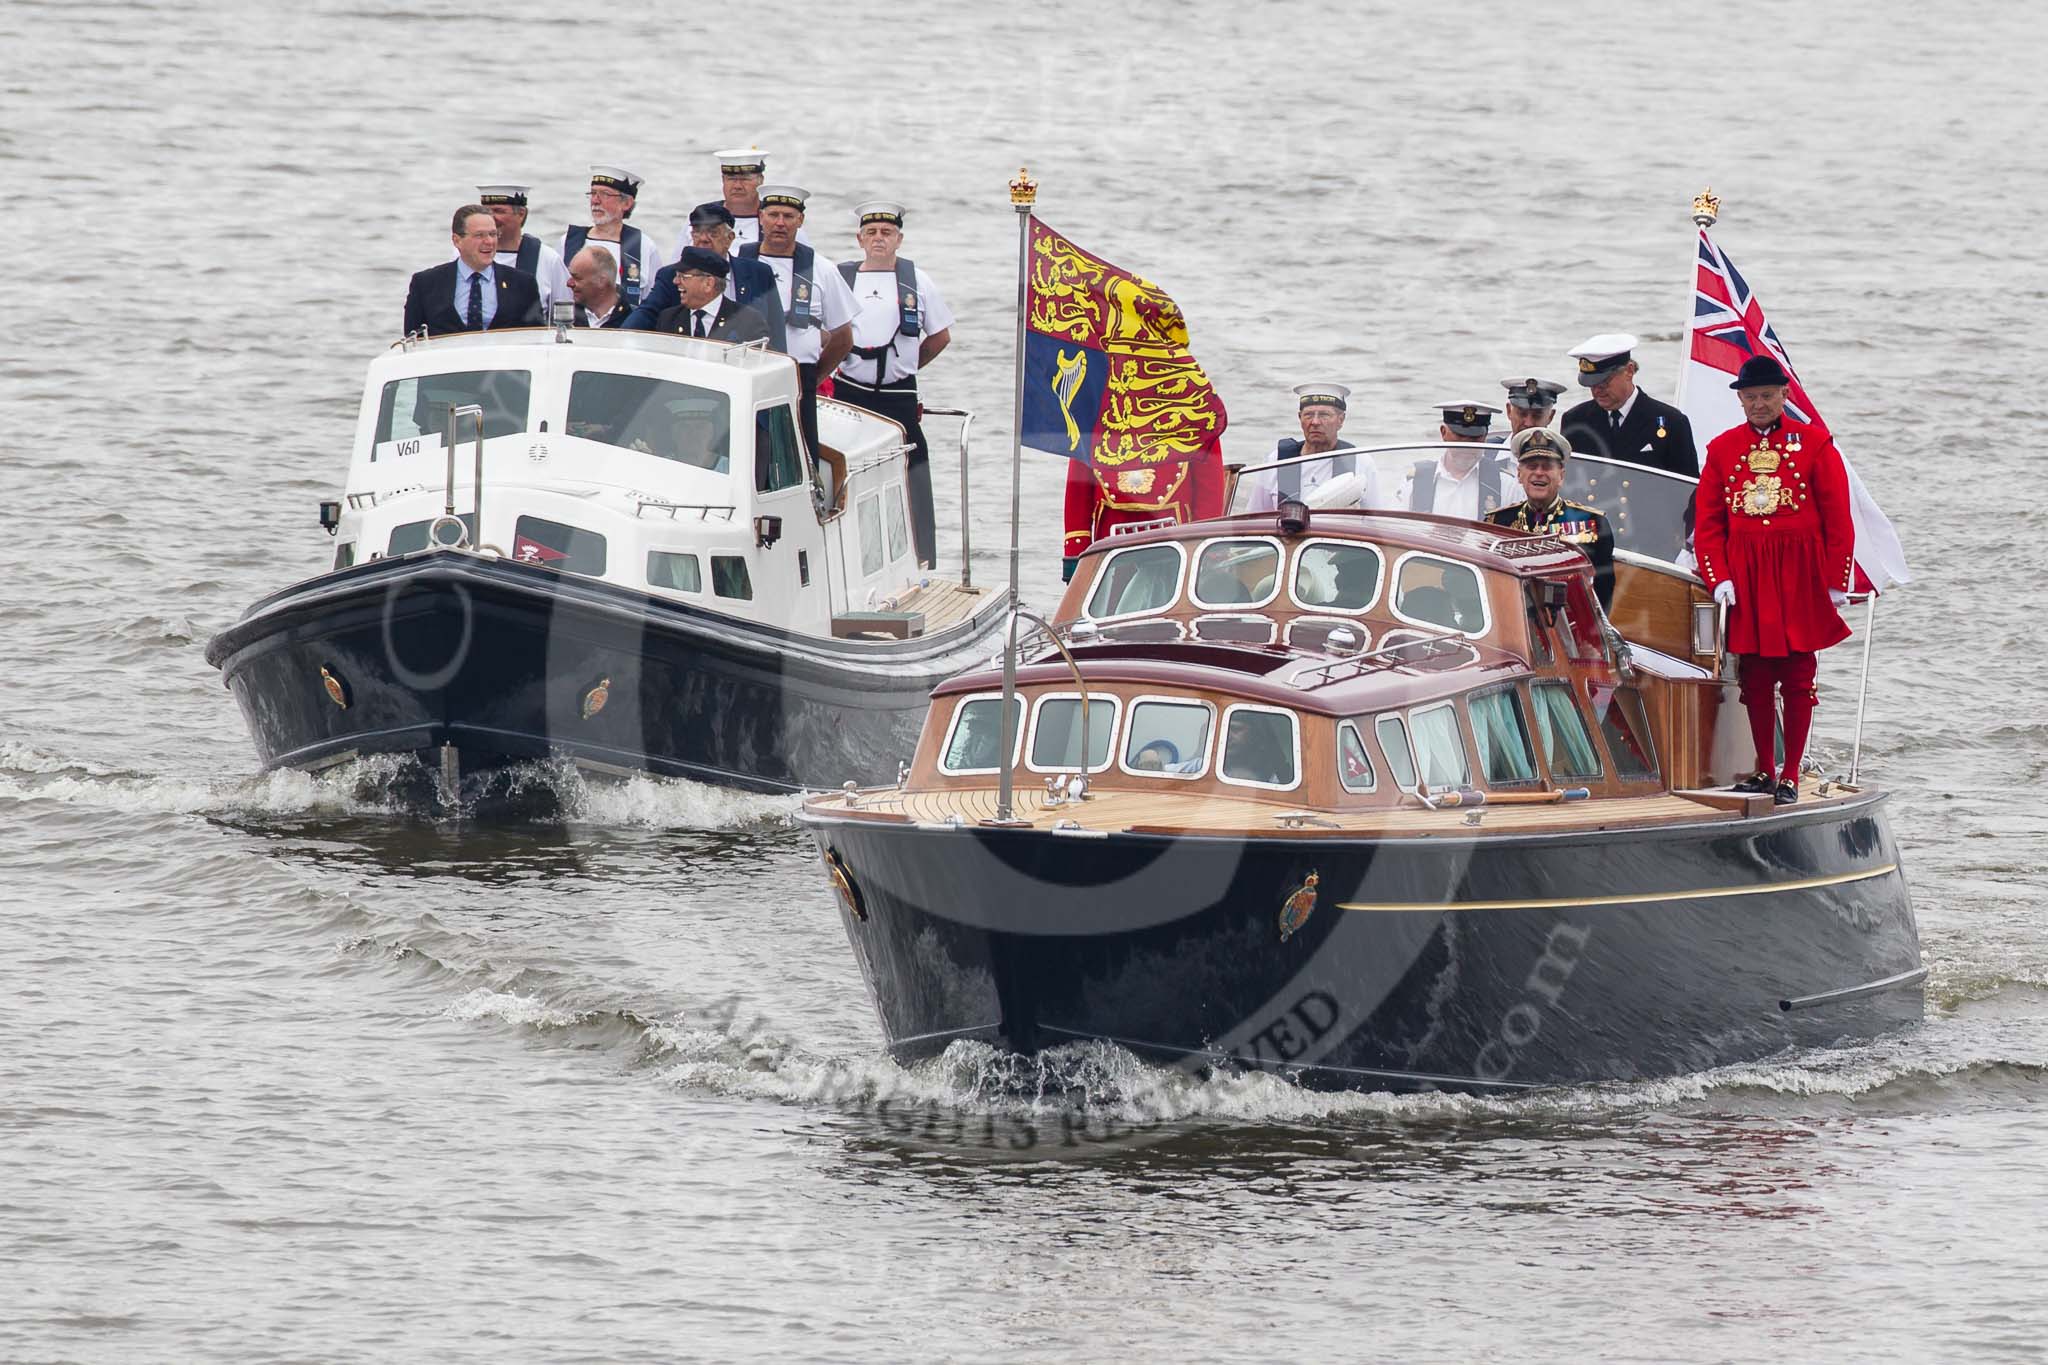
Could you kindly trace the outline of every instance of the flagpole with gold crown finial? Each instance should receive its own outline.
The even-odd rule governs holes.
[[[996,823],[1015,824],[1012,762],[1016,739],[1016,650],[1020,603],[1018,583],[1020,566],[1021,460],[1028,310],[1030,228],[1038,185],[1023,167],[1009,185],[1011,205],[1017,217],[1019,235],[1015,355],[1010,558],[1003,673]]]

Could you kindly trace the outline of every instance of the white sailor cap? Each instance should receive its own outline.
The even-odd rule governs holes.
[[[1567,461],[1572,452],[1571,443],[1559,432],[1544,426],[1525,428],[1508,439],[1508,449],[1518,463],[1521,459],[1547,455],[1555,458],[1561,463]]]
[[[1490,428],[1491,417],[1501,409],[1482,403],[1452,402],[1438,405],[1442,423],[1455,434],[1467,436],[1484,436]]]
[[[1332,383],[1309,383],[1295,386],[1293,390],[1298,399],[1298,409],[1313,405],[1333,406],[1340,411],[1346,411],[1350,389],[1344,385]]]
[[[638,175],[621,167],[605,165],[591,165],[591,186],[607,186],[629,197],[637,197],[644,180]]]
[[[1501,381],[1507,393],[1506,402],[1510,406],[1527,410],[1548,410],[1554,408],[1560,395],[1566,390],[1563,384],[1534,377],[1506,378]]]
[[[720,166],[721,173],[748,174],[759,174],[764,172],[767,153],[757,147],[716,151],[714,155]]]
[[[865,202],[855,208],[858,224],[863,227],[873,222],[886,222],[901,229],[905,213],[904,206],[895,201],[878,199]]]
[[[777,205],[795,208],[800,212],[805,210],[809,192],[801,187],[777,184],[760,186],[759,202],[762,207]]]
[[[478,202],[484,206],[503,205],[526,207],[529,201],[530,187],[525,185],[498,184],[477,186]]]
[[[1640,343],[1634,335],[1620,333],[1594,335],[1566,354],[1578,361],[1579,385],[1589,387],[1630,363],[1632,350]]]

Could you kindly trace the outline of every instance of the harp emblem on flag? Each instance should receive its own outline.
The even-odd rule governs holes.
[[[1065,422],[1070,451],[1078,448],[1081,432],[1071,408],[1074,397],[1086,380],[1088,355],[1087,349],[1078,349],[1070,358],[1063,350],[1055,358],[1056,369],[1051,386]]]

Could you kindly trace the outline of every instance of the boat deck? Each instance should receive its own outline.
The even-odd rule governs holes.
[[[923,585],[891,600],[884,609],[897,612],[922,614],[924,633],[928,635],[947,629],[968,619],[987,601],[988,588],[963,587],[958,581],[933,578]]]
[[[1062,822],[1090,831],[1255,837],[1260,835],[1296,838],[1323,836],[1456,837],[1599,830],[1738,821],[1747,817],[1743,808],[1727,808],[1726,793],[1677,794],[1526,805],[1489,805],[1431,810],[1417,806],[1350,812],[1313,811],[1281,801],[1171,792],[1096,790],[1084,802],[1051,804],[1043,787],[1018,785],[1013,798],[1017,818],[1042,831]],[[994,820],[998,795],[993,787],[911,792],[888,790],[835,795],[813,799],[806,808],[818,816],[938,824]],[[1856,791],[1808,777],[1802,788],[1801,807],[1847,799]],[[1751,809],[1773,809],[1765,802]]]

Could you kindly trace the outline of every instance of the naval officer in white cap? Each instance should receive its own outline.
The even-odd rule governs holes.
[[[760,241],[759,219],[760,191],[764,181],[767,153],[756,147],[715,151],[714,156],[719,165],[722,185],[722,201],[733,218],[733,240],[730,254],[737,255],[741,247]],[[679,240],[672,259],[679,258],[683,248],[692,244],[687,230]],[[811,240],[800,227],[795,240],[808,245]]]
[[[517,268],[535,277],[539,287],[542,316],[547,317],[555,300],[570,298],[568,271],[564,258],[551,246],[524,230],[528,218],[530,186],[502,184],[478,186],[478,203],[491,212],[499,233],[496,263]]]
[[[1629,334],[1602,334],[1590,338],[1568,353],[1578,362],[1578,384],[1591,390],[1590,398],[1565,412],[1559,428],[1579,456],[1596,455],[1662,470],[1696,480],[1702,463],[1689,421],[1681,411],[1646,394],[1634,382],[1638,367],[1631,354],[1639,340]]]
[[[808,447],[817,455],[816,401],[819,376],[831,373],[851,350],[854,299],[836,265],[799,240],[809,191],[789,185],[763,185],[760,189],[760,241],[739,247],[737,256],[766,262],[775,273],[779,301],[784,311],[788,356],[798,364],[802,398],[800,421]]]
[[[619,265],[619,294],[628,313],[637,307],[661,263],[654,242],[628,222],[644,182],[637,174],[616,166],[593,165],[588,197],[592,223],[568,227],[561,252],[564,260],[572,260],[586,245],[599,247],[612,255]]]
[[[1406,477],[1400,505],[1407,510],[1480,521],[1503,506],[1523,501],[1514,467],[1499,445],[1489,440],[1491,419],[1498,409],[1484,403],[1448,403],[1440,406],[1440,439],[1447,444],[1440,456],[1415,463]]]
[[[928,444],[921,427],[917,376],[948,346],[954,317],[935,280],[920,266],[900,254],[905,208],[894,201],[872,200],[855,208],[862,260],[841,262],[837,267],[853,298],[852,349],[834,373],[834,397],[900,422],[913,447],[907,470],[913,536],[920,565],[936,567],[936,532]]]
[[[1283,497],[1305,497],[1334,478],[1347,473],[1359,476],[1360,488],[1356,506],[1369,509],[1383,506],[1373,465],[1346,454],[1327,459],[1257,471],[1247,476],[1247,511],[1275,510]],[[1301,438],[1282,438],[1268,457],[1268,461],[1325,453],[1347,443],[1339,435],[1346,419],[1350,388],[1336,383],[1310,383],[1294,387]]]

